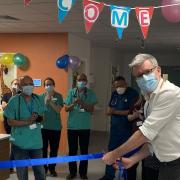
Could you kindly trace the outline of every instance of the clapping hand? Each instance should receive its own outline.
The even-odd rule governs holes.
[[[51,100],[51,97],[49,93],[46,93],[45,98],[45,104],[48,105]]]
[[[36,120],[38,116],[38,114],[33,112],[31,116],[28,121],[29,121],[29,124],[33,124]]]
[[[76,104],[81,105],[83,104],[83,101],[79,98],[76,99]]]

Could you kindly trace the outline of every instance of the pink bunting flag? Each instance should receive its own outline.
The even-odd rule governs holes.
[[[135,8],[136,14],[136,16],[140,25],[141,29],[141,30],[143,34],[144,39],[148,38],[147,37],[150,24],[154,10],[154,7],[150,6],[152,7],[137,7]]]
[[[104,5],[104,3],[100,2],[94,2],[87,0],[83,0],[84,15],[85,25],[86,33],[89,33],[93,25],[97,19],[98,19],[99,15],[103,9]]]
[[[32,0],[24,0],[24,5],[27,6],[29,5]]]

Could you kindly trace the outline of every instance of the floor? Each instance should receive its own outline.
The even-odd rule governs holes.
[[[92,132],[91,137],[89,152],[91,153],[106,152],[106,149],[108,141],[108,133],[98,132]],[[91,160],[89,161],[88,174],[88,179],[91,180],[98,180],[104,173],[105,166],[101,160],[102,159],[98,159],[96,160]],[[68,165],[66,164],[58,164],[56,168],[58,175],[58,177],[53,177],[47,176],[47,180],[63,180],[67,179],[65,178],[68,174]],[[34,180],[34,178],[32,170],[30,168],[29,173],[29,180]],[[12,174],[8,180],[17,180],[16,174]],[[138,168],[138,176],[137,180],[140,180],[140,171]],[[78,180],[81,178],[77,177],[76,180]],[[118,179],[117,176],[116,179]]]

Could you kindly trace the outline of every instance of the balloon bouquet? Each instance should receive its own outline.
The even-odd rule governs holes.
[[[74,56],[64,55],[60,57],[56,60],[56,66],[59,68],[67,70],[68,67],[70,67],[73,71],[77,69],[79,66],[80,68],[81,62],[81,61],[78,57]]]
[[[27,61],[26,55],[25,57],[23,54],[19,53],[14,54],[12,53],[6,53],[8,54],[3,54],[0,58],[0,64],[2,64],[6,66],[14,64],[19,67],[21,67],[25,65],[26,65]]]
[[[176,23],[180,22],[180,0],[162,0],[162,6],[166,6],[167,7],[163,7],[161,8],[162,12],[163,15],[166,20],[170,22]],[[171,6],[168,6],[169,5]]]

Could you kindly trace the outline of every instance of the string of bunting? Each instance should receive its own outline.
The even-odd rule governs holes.
[[[146,39],[148,35],[148,32],[152,18],[154,10],[154,9],[175,6],[180,5],[180,3],[178,3],[166,5],[154,7],[153,6],[143,7],[137,7],[133,8],[129,7],[112,5],[106,4],[102,2],[98,2],[93,0],[83,0],[83,14],[85,23],[85,27],[86,33],[89,33],[92,28],[92,27],[98,18],[104,7],[105,6],[109,7],[111,12],[111,26],[115,28],[116,28],[119,40],[120,39],[122,38],[123,31],[128,27],[129,21],[129,15],[130,11],[134,9],[136,13],[136,16],[140,26],[144,39]],[[58,19],[61,24],[68,13],[76,2],[76,0],[69,0],[71,1],[63,0],[57,0],[58,12]]]

